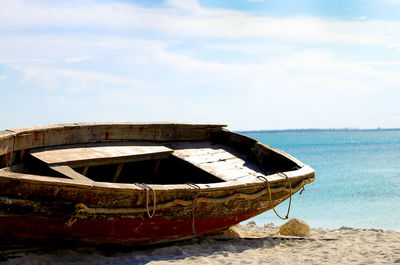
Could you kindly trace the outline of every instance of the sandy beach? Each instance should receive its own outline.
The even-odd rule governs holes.
[[[88,248],[53,250],[45,250],[32,253],[15,253],[6,255],[9,259],[3,263],[7,264],[139,264],[270,264],[389,264],[400,263],[400,232],[390,230],[370,229],[360,229],[344,227],[336,230],[330,230],[322,228],[312,228],[309,237],[287,237],[279,235],[279,227],[272,224],[257,226],[253,221],[245,225],[236,226],[231,231],[212,237],[197,239],[170,245],[137,249],[131,249],[127,251],[107,253],[96,249]]]

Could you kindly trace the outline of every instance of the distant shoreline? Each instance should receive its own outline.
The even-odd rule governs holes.
[[[379,128],[369,129],[349,128],[339,128],[337,129],[333,128],[331,129],[287,129],[267,130],[235,130],[235,132],[240,133],[288,133],[309,132],[351,132],[358,131],[363,132],[363,131],[367,132],[378,131],[400,131],[400,128]]]

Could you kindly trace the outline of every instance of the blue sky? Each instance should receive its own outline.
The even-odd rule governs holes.
[[[0,129],[57,123],[91,121],[182,121],[224,123],[234,130],[360,127],[358,128],[400,127],[400,0],[322,1],[318,0],[294,1],[265,0],[221,1],[170,0],[164,1],[28,1],[2,1],[0,12]]]

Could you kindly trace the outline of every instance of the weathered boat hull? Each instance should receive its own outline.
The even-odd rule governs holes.
[[[265,146],[252,139],[222,130],[220,126],[165,124],[128,124],[99,124],[67,125],[9,131],[0,134],[0,156],[1,160],[0,181],[0,240],[18,243],[76,243],[89,245],[108,244],[128,245],[160,243],[179,240],[216,233],[270,209],[288,198],[306,184],[314,181],[314,170],[282,152]],[[176,155],[204,170],[215,164],[211,171],[217,176],[224,176],[225,172],[232,172],[231,168],[219,173],[220,158],[213,158],[205,162],[198,162],[200,156],[188,155],[188,149],[173,143],[183,140],[188,141],[196,141],[196,151],[216,152],[217,156],[233,154],[237,151],[245,152],[246,157],[255,157],[260,169],[247,169],[248,160],[236,160],[229,157],[225,161],[236,161],[233,168],[250,171],[249,176],[239,177],[234,180],[211,183],[156,185],[87,181],[81,176],[76,179],[74,174],[69,178],[35,175],[25,171],[23,164],[29,151],[38,148],[53,146],[114,141],[127,141],[148,140],[175,148]],[[235,151],[223,152],[202,141],[210,141],[214,144],[234,146]],[[261,170],[271,163],[277,164],[278,172],[268,174]],[[266,155],[270,159],[262,159]],[[236,163],[244,161],[244,165]]]

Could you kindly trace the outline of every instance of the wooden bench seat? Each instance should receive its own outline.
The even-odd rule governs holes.
[[[29,152],[30,155],[42,161],[52,167],[52,166],[67,165],[74,168],[81,167],[102,165],[132,162],[157,159],[164,159],[170,156],[173,150],[164,146],[144,144],[130,144],[130,145],[121,143],[121,144],[91,146],[83,146],[57,147],[38,150],[33,150]]]

